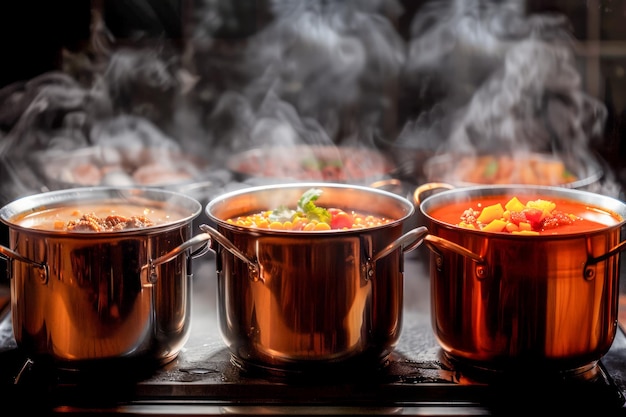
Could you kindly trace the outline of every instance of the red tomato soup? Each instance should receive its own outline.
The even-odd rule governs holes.
[[[548,235],[587,232],[601,229],[619,224],[623,220],[620,215],[601,208],[577,201],[546,196],[528,195],[502,195],[498,196],[485,196],[461,202],[449,203],[430,210],[427,214],[437,220],[463,228],[493,232],[529,235]]]

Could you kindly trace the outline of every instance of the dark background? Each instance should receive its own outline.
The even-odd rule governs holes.
[[[118,43],[137,44],[142,42],[165,41],[176,51],[184,52],[185,36],[193,22],[187,11],[193,3],[185,0],[90,1],[77,0],[48,1],[23,0],[18,2],[2,2],[0,9],[0,48],[3,68],[0,72],[0,87],[19,81],[24,81],[48,71],[61,69],[68,63],[63,51],[78,52],[90,50],[90,25],[94,24],[91,11],[95,8],[101,11],[103,22]],[[528,0],[527,13],[552,12],[563,14],[570,20],[574,37],[580,41],[580,69],[584,82],[584,87],[590,95],[604,101],[609,112],[603,140],[595,144],[597,152],[609,163],[622,183],[626,183],[626,168],[623,162],[626,157],[626,26],[626,1],[605,1]],[[225,11],[231,18],[215,30],[214,37],[234,44],[259,30],[270,20],[266,1],[236,1]],[[407,37],[412,17],[427,1],[399,1],[405,11],[395,22],[398,32]]]

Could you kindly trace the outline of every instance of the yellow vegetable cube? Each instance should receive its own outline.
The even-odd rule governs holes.
[[[529,208],[535,208],[549,213],[553,211],[556,207],[556,203],[546,200],[545,200],[540,199],[532,201],[528,201],[526,205]]]
[[[501,232],[505,230],[507,223],[506,221],[499,219],[495,219],[490,222],[482,229],[483,231],[496,232]]]
[[[479,222],[484,224],[488,224],[494,220],[501,219],[504,212],[504,209],[501,203],[498,203],[493,205],[487,206],[482,210],[477,220]]]
[[[525,206],[517,197],[513,197],[505,204],[505,208],[509,211],[517,212],[521,212],[525,207]]]

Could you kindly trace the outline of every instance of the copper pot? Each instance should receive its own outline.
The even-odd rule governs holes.
[[[552,369],[557,371],[576,370],[592,367],[609,350],[617,331],[619,264],[619,254],[626,246],[622,236],[626,217],[626,205],[619,200],[585,191],[555,187],[525,186],[479,186],[456,189],[448,184],[429,183],[416,188],[414,197],[426,219],[430,234],[423,239],[430,251],[432,329],[446,356],[454,361],[474,368],[499,371],[508,370]],[[453,202],[474,201],[478,197],[493,195],[522,195],[539,195],[543,199],[563,198],[605,209],[620,217],[618,223],[595,231],[552,235],[525,236],[467,230],[444,222],[430,215],[434,209]],[[449,188],[422,200],[424,193],[437,188]]]
[[[182,194],[156,189],[95,187],[70,189],[28,196],[9,203],[0,210],[0,220],[9,227],[9,247],[0,246],[0,254],[7,259],[11,291],[11,307],[13,331],[18,346],[28,355],[59,367],[77,369],[125,360],[158,365],[174,360],[188,338],[190,327],[190,301],[191,287],[190,254],[179,249],[191,236],[191,221],[200,214],[202,206],[198,201]],[[168,223],[139,229],[131,229],[112,232],[77,233],[31,228],[17,223],[15,219],[26,213],[33,213],[56,207],[78,207],[86,203],[107,203],[116,201],[135,206],[167,208],[179,213],[179,218]],[[179,253],[155,260],[178,249]]]
[[[206,212],[216,228],[206,225],[199,226],[211,237],[217,256],[219,326],[234,363],[244,369],[261,370],[283,375],[322,371],[335,366],[359,366],[361,370],[384,366],[399,337],[402,324],[403,290],[403,255],[420,244],[425,228],[413,229],[403,234],[403,224],[415,210],[411,201],[392,193],[369,187],[327,183],[303,183],[259,186],[235,191],[215,198],[206,206]],[[225,221],[229,218],[275,208],[282,204],[295,205],[302,193],[312,187],[323,189],[323,193],[316,204],[372,213],[392,219],[388,224],[372,228],[321,232],[279,231],[238,227]]]

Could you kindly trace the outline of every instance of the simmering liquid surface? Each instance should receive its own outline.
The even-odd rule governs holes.
[[[517,195],[516,197],[523,202],[531,201],[541,199],[550,201],[556,203],[556,210],[579,217],[579,219],[571,224],[564,224],[548,230],[541,231],[541,234],[560,234],[584,232],[603,229],[607,227],[619,224],[623,219],[617,214],[604,209],[576,201],[536,195]],[[469,208],[479,211],[488,206],[499,203],[503,205],[507,203],[513,196],[507,195],[499,196],[484,196],[466,201],[449,203],[430,210],[428,214],[437,220],[453,225],[458,225],[464,212]]]
[[[54,231],[62,231],[67,230],[67,226],[70,221],[78,221],[83,215],[92,214],[100,218],[106,218],[107,216],[138,217],[143,217],[149,219],[152,225],[160,225],[170,223],[184,218],[183,214],[174,208],[167,208],[167,209],[135,205],[131,204],[111,203],[102,203],[100,204],[94,204],[75,206],[59,207],[21,214],[11,219],[12,223],[27,228]]]

